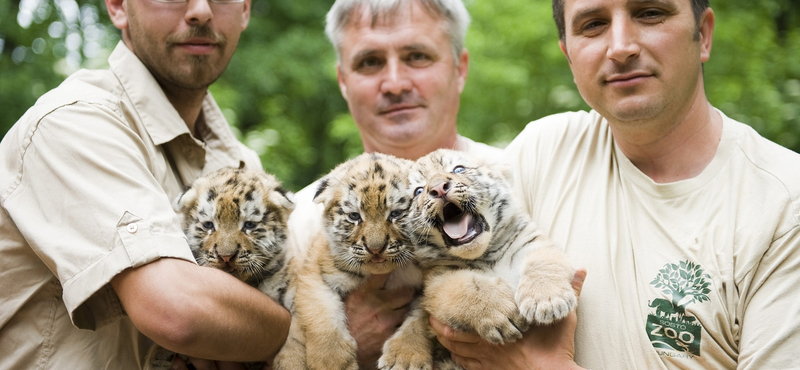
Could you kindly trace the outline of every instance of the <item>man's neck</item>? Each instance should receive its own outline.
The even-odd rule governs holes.
[[[609,121],[615,142],[636,167],[657,183],[667,183],[692,178],[700,174],[714,158],[722,135],[722,117],[709,103],[704,94],[700,93],[688,111],[676,118],[672,117],[661,122],[644,122],[639,125],[619,124]]]
[[[206,89],[199,90],[193,89],[185,89],[165,84],[160,84],[170,102],[177,111],[187,126],[190,133],[197,138],[196,125],[202,109],[203,100],[207,92]]]
[[[463,146],[459,139],[459,135],[455,134],[445,136],[436,142],[430,142],[422,144],[397,146],[386,144],[371,143],[367,141],[362,137],[365,152],[377,152],[392,155],[396,157],[412,160],[416,160],[435,150],[443,148],[461,150],[459,146]]]

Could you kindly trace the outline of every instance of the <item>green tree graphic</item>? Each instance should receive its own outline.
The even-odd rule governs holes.
[[[679,320],[686,320],[685,315],[684,308],[691,303],[709,301],[708,297],[710,281],[710,276],[705,272],[701,266],[689,261],[681,261],[679,264],[669,263],[662,268],[657,276],[650,284],[661,289],[663,293],[671,295],[671,302],[676,311]]]

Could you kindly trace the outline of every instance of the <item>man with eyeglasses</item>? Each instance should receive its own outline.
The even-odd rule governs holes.
[[[223,167],[262,168],[258,156],[237,141],[207,88],[224,71],[249,20],[250,0],[105,0],[112,23],[121,30],[122,40],[109,57],[109,70],[77,71],[57,88],[42,96],[5,136],[0,146],[0,321],[0,369],[140,369],[151,338],[166,348],[195,357],[231,361],[268,361],[284,342],[290,319],[288,312],[264,295],[220,270],[197,267],[170,204],[198,176]],[[211,361],[196,361],[195,366],[215,366]]]

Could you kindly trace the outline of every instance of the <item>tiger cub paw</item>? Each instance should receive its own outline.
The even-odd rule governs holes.
[[[541,325],[549,325],[566,317],[577,306],[577,297],[571,285],[573,274],[572,267],[554,264],[549,265],[539,264],[539,266],[531,266],[525,271],[515,296],[521,314],[529,323]]]

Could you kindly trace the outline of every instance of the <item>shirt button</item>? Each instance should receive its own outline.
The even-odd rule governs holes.
[[[127,231],[132,234],[136,233],[138,230],[138,225],[135,223],[131,223],[127,225]]]

